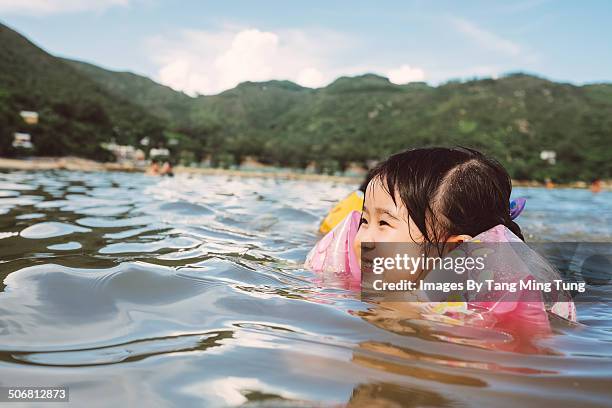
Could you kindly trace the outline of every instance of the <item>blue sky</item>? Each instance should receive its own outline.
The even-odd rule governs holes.
[[[67,0],[0,0],[0,21],[14,28],[51,53],[94,63],[110,69],[136,72],[188,93],[214,94],[246,80],[289,79],[306,86],[323,86],[339,76],[374,72],[388,77],[397,83],[421,80],[436,84],[452,79],[502,75],[508,72],[523,71],[533,73],[555,80],[579,84],[612,81],[612,2],[603,0],[579,1],[532,0],[502,1],[265,1]]]

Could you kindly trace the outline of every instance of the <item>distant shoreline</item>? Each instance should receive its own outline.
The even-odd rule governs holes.
[[[29,171],[62,170],[92,172],[101,171],[110,171],[143,173],[146,168],[127,163],[100,162],[76,157],[36,157],[38,158],[18,159],[0,158],[0,170],[20,170]],[[344,176],[303,173],[288,171],[276,171],[246,170],[176,166],[173,170],[176,174],[222,175],[243,177],[274,178],[292,180],[321,181],[328,181],[352,184],[361,184],[362,176]],[[522,187],[545,187],[542,182],[531,180],[512,180],[513,186]],[[555,188],[570,188],[585,189],[589,188],[589,184],[581,181],[567,183],[555,184]],[[603,190],[612,190],[612,180],[603,181]]]
[[[82,171],[86,172],[107,171],[144,173],[147,168],[127,163],[101,162],[75,157],[37,157],[26,159],[18,159],[0,158],[0,170],[16,170],[33,171],[56,170]],[[174,174],[226,175],[231,176],[301,180],[314,181],[331,181],[352,184],[359,184],[362,180],[362,176],[342,176],[319,174],[302,173],[290,171],[283,171],[241,170],[233,169],[188,167],[179,165],[173,168]]]

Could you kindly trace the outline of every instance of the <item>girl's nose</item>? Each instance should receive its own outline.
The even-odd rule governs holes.
[[[363,243],[364,248],[370,249],[374,249],[375,241],[373,235],[372,237],[370,233],[367,229],[360,228],[356,236],[355,241],[361,246]]]
[[[360,244],[363,243],[367,244],[369,246],[370,244],[374,244],[375,240],[374,238],[368,229],[363,228],[359,228],[355,237],[355,241],[359,241]]]

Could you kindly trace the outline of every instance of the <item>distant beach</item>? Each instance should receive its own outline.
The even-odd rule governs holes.
[[[76,157],[64,157],[60,158],[46,157],[36,157],[38,158],[16,159],[0,158],[0,169],[33,171],[42,170],[64,170],[89,172],[106,171],[133,172],[145,172],[148,167],[127,163],[106,162],[104,163]],[[362,176],[333,175],[302,173],[288,169],[273,169],[266,171],[261,168],[255,170],[239,169],[230,169],[202,167],[175,166],[173,170],[175,174],[225,175],[247,177],[293,179],[316,181],[329,181],[359,184],[362,180]]]
[[[67,157],[39,157],[24,159],[18,159],[0,158],[0,169],[33,171],[44,170],[64,170],[89,172],[106,171],[133,172],[146,172],[146,166],[140,166],[127,162],[123,163],[113,162],[97,162],[92,160],[69,156]],[[353,184],[359,184],[362,180],[362,176],[354,175],[335,175],[304,173],[287,169],[279,169],[260,167],[254,170],[244,169],[230,169],[203,167],[176,166],[173,170],[177,174],[223,175],[245,177],[291,179],[297,180],[320,181],[328,181]],[[544,183],[533,180],[513,180],[513,186],[530,187],[545,187]],[[589,188],[589,184],[583,181],[555,184],[555,188]],[[602,182],[602,190],[612,190],[612,180],[606,180]]]

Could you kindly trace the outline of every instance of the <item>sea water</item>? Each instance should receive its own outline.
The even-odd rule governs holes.
[[[179,176],[169,179],[122,173],[49,172],[0,172],[0,385],[69,386],[71,406],[230,406],[241,405],[370,406],[374,400],[387,406],[609,406],[612,396],[612,313],[609,284],[597,286],[598,302],[578,302],[579,325],[553,320],[553,333],[548,337],[518,342],[510,333],[460,326],[422,318],[408,310],[399,312],[360,300],[358,292],[318,285],[312,273],[301,268],[304,257],[318,238],[317,225],[332,205],[356,187],[350,184],[216,176]],[[608,192],[595,195],[585,190],[551,190],[528,188],[513,192],[528,198],[526,210],[518,220],[528,240],[554,242],[611,241],[612,195]]]

